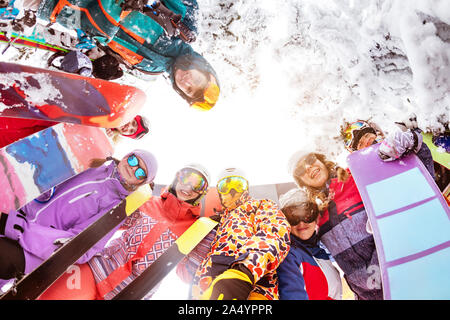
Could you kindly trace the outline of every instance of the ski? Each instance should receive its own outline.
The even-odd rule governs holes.
[[[217,224],[217,222],[209,218],[201,217],[191,225],[175,242],[172,246],[168,249],[153,263],[126,287],[112,299],[114,300],[140,300],[170,272],[184,257],[192,251],[195,247]]]
[[[151,197],[152,193],[149,185],[144,185],[128,196],[118,205],[106,213],[100,218],[76,236],[54,252],[50,257],[34,270],[16,283],[10,290],[3,295],[0,299],[5,300],[33,300],[37,298],[63,274],[69,266],[73,264],[87,251],[113,229],[129,215],[136,210]]]
[[[53,52],[68,52],[69,50],[64,48],[34,39],[30,37],[21,36],[18,34],[13,33],[9,39],[5,32],[0,32],[0,43],[10,43],[10,41],[14,41],[15,44],[26,47],[40,49]]]
[[[3,55],[20,37],[20,33],[17,37],[9,39],[7,46],[2,50],[1,54]]]

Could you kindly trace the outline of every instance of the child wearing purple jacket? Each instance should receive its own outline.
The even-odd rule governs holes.
[[[150,152],[143,150],[136,150],[123,157],[121,161],[111,158],[104,160],[96,161],[96,167],[90,168],[55,187],[54,191],[49,199],[38,199],[27,204],[17,211],[12,210],[7,214],[2,212],[0,220],[0,279],[8,279],[19,277],[32,271],[45,260],[65,241],[75,236],[111,209],[117,205],[139,186],[153,181],[157,170],[157,163],[155,158]],[[96,253],[102,250],[119,226],[117,226],[79,259],[77,263],[87,262]]]

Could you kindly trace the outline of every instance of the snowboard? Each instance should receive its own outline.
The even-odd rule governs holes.
[[[450,209],[433,179],[417,156],[413,154],[392,162],[384,162],[378,157],[377,152],[379,144],[351,154],[346,158],[364,203],[367,214],[372,227],[380,265],[384,295],[384,299],[403,299],[407,300],[422,299],[450,299],[450,279],[446,272],[450,263]]]
[[[6,117],[23,118],[72,123],[109,128],[116,128],[132,120],[145,103],[146,97],[145,93],[137,88],[99,79],[85,77],[74,74],[8,63],[0,62],[0,117]]]
[[[0,150],[0,188],[2,192],[0,196],[0,211],[7,212],[18,209],[38,196],[71,177],[89,168],[89,161],[94,158],[105,158],[113,154],[113,146],[104,129],[100,128],[66,123],[59,123],[55,125],[40,131],[6,146]]]
[[[32,300],[36,299],[50,286],[73,264],[88,250],[122,222],[125,218],[136,210],[150,198],[152,194],[151,187],[147,184],[142,186],[128,196],[119,204],[101,217],[53,253],[50,257],[34,270],[16,283],[13,287],[0,298],[6,300]]]
[[[193,250],[196,246],[217,224],[217,222],[207,217],[200,217],[177,239],[173,245],[169,248],[154,262],[125,288],[112,299],[115,300],[140,300],[170,272],[183,258]]]

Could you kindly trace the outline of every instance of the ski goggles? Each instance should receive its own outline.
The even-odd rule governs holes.
[[[178,174],[178,179],[179,183],[181,183],[185,185],[189,185],[194,192],[198,193],[202,193],[207,189],[208,185],[208,184],[205,178],[199,173],[193,170],[186,169],[182,169]]]
[[[208,87],[205,90],[203,96],[203,101],[196,101],[191,104],[191,107],[197,110],[203,111],[207,111],[211,109],[215,104],[217,101],[219,97],[220,90],[218,86],[214,83],[210,83]]]
[[[295,170],[295,175],[299,176],[299,177],[303,176],[306,172],[306,165],[312,166],[318,159],[314,153],[310,153],[302,160],[301,164],[298,165]]]
[[[295,207],[299,207],[300,212],[296,212],[292,209],[288,212],[285,215],[288,221],[291,226],[295,226],[302,222],[306,224],[308,224],[314,222],[317,218],[319,214],[318,208],[311,203],[303,203],[299,205],[295,205]]]
[[[136,140],[141,138],[149,132],[149,130],[145,125],[145,124],[141,116],[137,115],[134,119],[136,120],[137,124],[137,129],[135,133],[129,135],[121,134],[123,136],[131,138]]]
[[[134,172],[135,177],[139,180],[143,180],[147,178],[147,173],[146,175],[145,170],[140,167],[139,166],[139,162],[137,157],[133,154],[129,156],[127,160],[129,166],[132,167],[138,167]]]
[[[222,179],[218,182],[217,187],[217,191],[221,194],[227,194],[233,189],[239,193],[241,193],[247,190],[248,190],[248,183],[246,179],[242,177],[238,176],[230,176]]]
[[[353,143],[354,145],[355,133],[364,128],[366,128],[370,127],[367,122],[360,120],[350,124],[344,131],[343,134],[344,142],[346,149],[350,151],[354,151],[354,148],[352,147]]]

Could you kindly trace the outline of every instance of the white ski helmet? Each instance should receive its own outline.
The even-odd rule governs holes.
[[[218,182],[224,178],[226,177],[233,176],[237,176],[242,177],[247,180],[246,175],[246,173],[242,170],[238,168],[232,167],[231,168],[227,168],[220,172],[220,173],[218,176],[217,182]]]
[[[210,183],[210,176],[209,172],[205,167],[200,164],[196,163],[192,163],[185,165],[181,170],[188,168],[188,169],[192,169],[200,173],[205,179],[208,184],[209,187]]]
[[[284,194],[280,196],[279,201],[279,205],[280,209],[282,209],[293,206],[298,206],[304,203],[310,202],[306,193],[306,192],[301,189],[297,188],[293,188]]]

